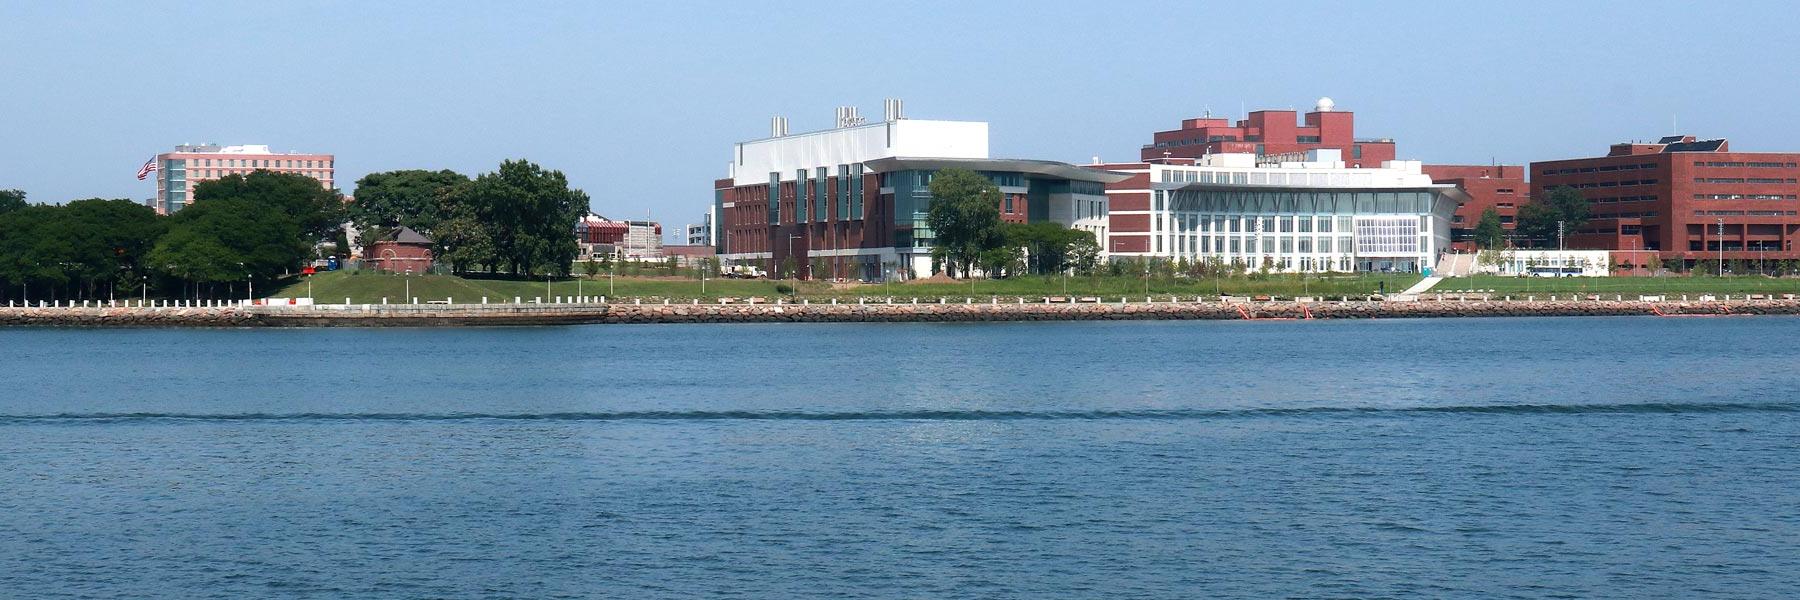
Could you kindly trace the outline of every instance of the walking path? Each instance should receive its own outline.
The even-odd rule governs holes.
[[[1397,300],[1412,300],[1417,299],[1419,295],[1427,291],[1445,279],[1441,276],[1431,276],[1423,279],[1406,290],[1390,297],[1390,299]]]

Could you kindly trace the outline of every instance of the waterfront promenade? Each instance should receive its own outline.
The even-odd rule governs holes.
[[[391,304],[247,305],[232,303],[191,305],[184,303],[83,303],[0,308],[0,326],[132,327],[496,326],[630,323],[883,322],[970,322],[1117,320],[1277,320],[1546,316],[1637,316],[1660,317],[1800,314],[1800,298],[1761,296],[1646,296],[1598,295],[1496,296],[1485,294],[1428,294],[1410,301],[1342,297],[1275,300],[1182,298],[1177,296],[918,299],[904,298],[822,303],[749,298],[707,303],[646,299],[563,298],[549,303],[464,304]]]

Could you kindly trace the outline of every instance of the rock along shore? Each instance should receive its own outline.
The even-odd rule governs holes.
[[[0,327],[25,326],[76,327],[347,327],[388,326],[496,326],[653,323],[876,322],[968,322],[1126,320],[1274,320],[1550,316],[1663,316],[1800,315],[1800,299],[1781,299],[1681,301],[1599,300],[1593,298],[1574,300],[1467,300],[1262,302],[1174,301],[1082,302],[1006,299],[985,299],[951,303],[787,304],[576,303],[562,304],[242,306],[210,307],[0,307]]]

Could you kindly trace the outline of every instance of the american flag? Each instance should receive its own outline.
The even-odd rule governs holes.
[[[150,173],[157,170],[154,156],[151,159],[147,160],[137,173],[136,178],[139,180],[145,180]]]

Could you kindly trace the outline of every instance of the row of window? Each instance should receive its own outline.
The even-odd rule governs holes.
[[[1744,211],[1742,210],[1694,210],[1694,216],[1796,216],[1797,211],[1763,210]]]
[[[258,159],[170,159],[170,165],[179,168],[190,162],[196,167],[231,167],[256,168],[309,168],[332,168],[333,161],[283,159],[279,160]]]
[[[1198,138],[1193,138],[1160,142],[1156,143],[1155,147],[1160,148],[1177,147],[1215,142],[1235,142],[1240,140],[1236,136],[1220,135],[1213,135],[1204,139]]]
[[[1183,231],[1247,233],[1326,233],[1352,231],[1353,217],[1309,216],[1222,216],[1191,214],[1166,215],[1158,213],[1154,228],[1158,231],[1168,230]],[[1168,227],[1164,227],[1166,217]]]
[[[1640,164],[1609,165],[1594,167],[1564,168],[1558,169],[1545,169],[1540,173],[1544,175],[1607,172],[1627,170],[1656,169],[1656,163],[1642,163]]]
[[[194,169],[192,177],[197,180],[202,180],[217,179],[232,175],[247,175],[253,171],[252,169]],[[326,174],[321,172],[306,172],[298,174],[324,181],[329,181]]]
[[[1633,196],[1601,197],[1590,198],[1590,202],[1595,203],[1641,202],[1649,202],[1658,200],[1656,195],[1635,195]]]
[[[1356,252],[1356,245],[1353,238],[1348,236],[1332,237],[1262,236],[1260,241],[1255,237],[1197,236],[1181,236],[1170,240],[1168,246],[1171,252],[1193,254],[1207,253],[1222,254],[1259,254],[1257,247],[1261,247],[1261,254],[1350,254]],[[1165,247],[1165,236],[1158,236],[1153,239],[1153,252],[1162,253]]]
[[[1712,167],[1745,168],[1796,168],[1799,164],[1792,162],[1744,162],[1722,161],[1711,161],[1707,162],[1696,162],[1695,166]]]
[[[1619,187],[1628,187],[1644,185],[1655,185],[1660,181],[1656,179],[1645,179],[1643,180],[1609,181],[1605,182],[1592,182],[1569,184],[1566,186],[1577,189],[1606,188]]]
[[[1196,183],[1246,185],[1284,185],[1318,187],[1348,187],[1369,185],[1372,181],[1372,175],[1367,173],[1290,173],[1259,171],[1222,171],[1163,169],[1161,178],[1164,183]]]
[[[828,202],[831,188],[829,167],[817,167],[812,173],[810,185],[808,169],[797,169],[792,187],[795,191],[792,198],[795,208],[791,223],[800,223],[826,220]],[[837,213],[841,219],[856,220],[864,218],[864,166],[860,163],[853,165],[838,165],[837,180]],[[768,223],[784,223],[781,207],[782,193],[780,172],[770,172],[768,186]]]
[[[1599,214],[1594,215],[1595,218],[1648,218],[1660,216],[1658,211],[1643,211],[1639,212],[1623,212]]]
[[[1792,178],[1694,178],[1694,183],[1721,184],[1742,184],[1746,183],[1755,184],[1775,184],[1788,183],[1790,184],[1800,182],[1800,179]]]
[[[1800,199],[1800,195],[1766,194],[1693,194],[1695,200],[1791,200]]]

